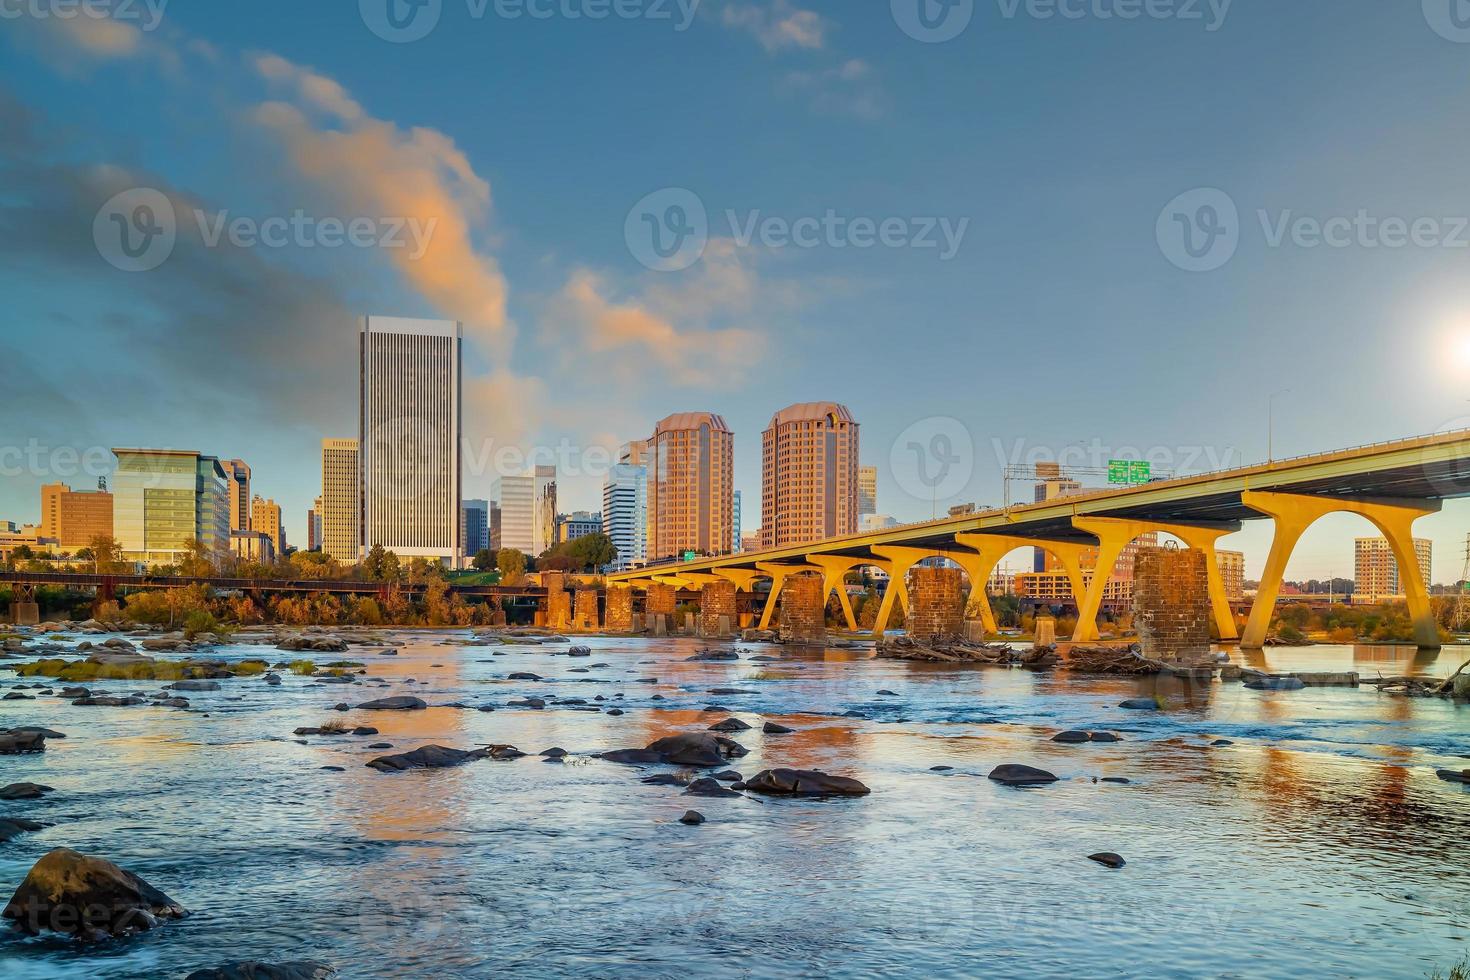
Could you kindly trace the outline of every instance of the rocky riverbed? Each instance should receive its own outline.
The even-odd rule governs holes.
[[[869,646],[800,652],[771,645],[514,633],[254,630],[228,640],[54,626],[8,643],[0,680],[0,891],[33,928],[0,933],[6,978],[249,976],[245,962],[290,965],[290,976],[684,975],[1111,976],[1138,972],[1181,976],[1361,975],[1419,977],[1457,961],[1470,943],[1470,886],[1457,874],[1470,832],[1470,785],[1447,777],[1470,769],[1470,708],[1454,700],[1397,698],[1368,688],[1284,688],[1187,677],[1079,677],[1006,666],[878,660]],[[1234,659],[1248,670],[1446,676],[1465,659],[1452,649],[1433,659],[1401,648],[1316,647]]]

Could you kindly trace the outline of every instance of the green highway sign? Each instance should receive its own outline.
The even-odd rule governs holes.
[[[1107,471],[1109,484],[1132,485],[1147,483],[1151,481],[1151,465],[1148,461],[1136,460],[1119,460],[1109,460]]]
[[[698,559],[695,551],[686,551],[683,555],[683,562],[692,562]]]

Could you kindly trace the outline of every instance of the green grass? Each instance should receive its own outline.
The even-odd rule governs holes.
[[[1448,975],[1442,973],[1437,968],[1429,975],[1429,980],[1470,980],[1470,955],[1449,969]]]
[[[483,572],[473,571],[450,572],[448,579],[452,584],[467,586],[490,586],[500,584],[500,573],[496,571]]]
[[[194,677],[198,666],[190,662],[161,661],[150,663],[118,664],[102,664],[86,660],[69,661],[58,658],[51,658],[15,666],[18,677],[48,677],[67,682],[82,682],[100,680],[178,680]]]
[[[265,673],[269,666],[268,661],[251,659],[239,662],[229,666],[230,671],[237,676],[257,676]]]

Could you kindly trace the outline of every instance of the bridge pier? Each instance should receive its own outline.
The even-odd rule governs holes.
[[[826,645],[826,607],[825,580],[820,574],[803,573],[787,576],[781,590],[781,612],[780,635],[784,642],[809,645]]]
[[[700,591],[699,634],[705,637],[727,637],[733,635],[737,624],[737,589],[735,583],[722,579],[705,582]]]
[[[1260,649],[1265,643],[1288,561],[1302,534],[1321,517],[1340,512],[1360,514],[1374,524],[1388,541],[1398,567],[1418,645],[1423,650],[1440,648],[1439,631],[1413,545],[1413,526],[1418,518],[1440,511],[1439,500],[1339,498],[1246,490],[1242,495],[1243,504],[1272,518],[1275,527],[1272,545],[1241,644],[1246,649]]]
[[[981,533],[960,533],[955,535],[957,543],[975,550],[977,558],[971,565],[957,559],[970,575],[971,585],[970,602],[978,606],[982,627],[990,635],[999,631],[986,589],[989,580],[1002,559],[1008,554],[1020,548],[1042,548],[1055,558],[1066,572],[1073,595],[1074,605],[1080,610],[1087,586],[1081,565],[1082,554],[1089,549],[1077,543]]]
[[[11,603],[11,620],[15,625],[24,626],[34,626],[40,623],[39,603],[32,601],[22,601],[18,600]]]
[[[609,632],[633,632],[633,588],[610,584],[606,590],[605,627]]]
[[[854,568],[866,564],[865,560],[840,556],[808,555],[807,561],[822,572],[824,593],[822,601],[825,609],[827,598],[835,588],[839,599],[841,609],[848,631],[857,632],[857,622],[846,587],[845,576]]]
[[[960,638],[964,632],[966,601],[963,577],[965,573],[960,568],[919,566],[912,569],[912,608],[906,626],[907,635],[917,639],[938,640]]]
[[[573,619],[573,627],[580,631],[597,630],[600,626],[599,603],[597,590],[592,589],[580,588],[575,591]]]
[[[648,586],[646,596],[646,608],[645,623],[650,632],[656,636],[666,635],[672,630],[677,604],[677,589],[671,585],[655,582]]]

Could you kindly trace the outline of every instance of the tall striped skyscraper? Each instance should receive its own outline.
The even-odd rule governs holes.
[[[359,461],[363,522],[362,548],[381,545],[404,559],[419,557],[438,559],[456,568],[462,563],[461,520],[461,441],[462,433],[461,382],[462,326],[458,322],[371,316],[362,318],[360,329],[360,416]]]

